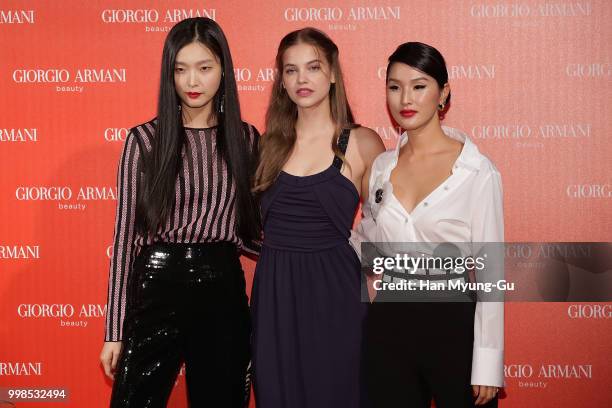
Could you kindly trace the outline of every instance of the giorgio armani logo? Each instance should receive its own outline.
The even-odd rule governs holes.
[[[506,378],[567,378],[588,379],[592,378],[592,364],[581,364],[577,365],[571,364],[542,364],[535,366],[531,364],[508,364],[504,366],[504,373]]]
[[[65,210],[85,210],[88,206],[87,202],[92,201],[100,201],[117,200],[117,194],[116,187],[112,186],[82,186],[75,190],[68,186],[18,186],[15,191],[15,196],[18,201],[48,201],[57,202],[58,209]]]
[[[321,22],[328,23],[328,30],[341,30],[354,31],[359,27],[357,23],[397,20],[401,20],[401,7],[397,5],[388,5],[384,6],[365,6],[345,8],[335,7],[320,7],[286,8],[283,13],[284,20],[290,22],[310,23],[317,22]]]
[[[42,318],[51,317],[55,318],[64,317],[73,317],[75,312],[73,305],[69,304],[20,304],[17,309],[18,316],[22,318]]]
[[[591,124],[556,123],[558,124],[543,124],[538,127],[538,136],[545,139],[564,138],[587,138],[591,137],[591,131],[592,127]]]
[[[344,13],[342,9],[338,7],[323,7],[319,8],[286,8],[284,11],[284,18],[286,21],[295,22],[297,21],[302,22],[325,21],[340,21],[343,17]]]
[[[38,142],[38,133],[37,128],[0,128],[0,142],[15,142],[19,143],[26,142]]]
[[[567,364],[542,364],[539,368],[538,376],[541,378],[570,379],[592,379],[592,365],[590,364],[575,365]]]
[[[612,63],[588,63],[584,64],[578,63],[568,63],[565,69],[565,73],[568,77],[589,78],[603,78],[601,77],[609,78],[612,74]]]
[[[378,133],[380,137],[384,140],[388,140],[393,141],[397,140],[397,139],[401,133],[401,128],[397,127],[389,126],[374,126],[372,129]]]
[[[71,187],[61,186],[47,186],[31,187],[21,186],[16,189],[15,195],[18,201],[47,201],[70,200],[73,195]]]
[[[549,2],[547,1],[534,4],[528,4],[524,2],[518,3],[507,3],[487,4],[479,3],[470,5],[470,16],[480,18],[505,18],[538,17],[566,17],[591,16],[593,11],[591,2]]]
[[[478,139],[518,139],[531,137],[532,133],[532,129],[530,125],[516,124],[509,124],[505,125],[478,125],[473,127],[471,134],[473,138]]]
[[[590,138],[592,134],[592,125],[587,123],[582,124],[576,123],[553,123],[536,126],[532,126],[524,124],[479,125],[473,127],[471,133],[473,138],[480,139],[515,139],[535,137],[544,139],[559,138]]]
[[[0,10],[0,24],[35,24],[35,10]]]
[[[568,306],[567,311],[568,317],[571,319],[608,319],[612,318],[612,304],[573,304]]]
[[[106,128],[104,131],[104,140],[108,141],[109,142],[122,142],[126,140],[127,136],[129,133],[129,129],[125,128]]]
[[[479,79],[495,79],[495,64],[474,64],[472,65],[452,65],[448,67],[448,71],[449,79],[453,80],[470,79],[468,80]]]
[[[200,9],[106,9],[101,11],[101,19],[104,23],[111,24],[144,24],[145,32],[167,32],[176,23],[187,18],[200,17],[206,17],[216,21],[216,9],[212,8],[204,8]]]
[[[247,67],[234,68],[234,73],[237,84],[238,91],[250,91],[261,92],[265,91],[267,84],[271,83],[274,79],[275,69],[269,67],[254,69]]]
[[[495,124],[477,125],[471,128],[471,135],[473,139],[496,141],[507,143],[511,143],[513,147],[522,148],[544,148],[546,143],[571,139],[583,139],[592,137],[592,125],[589,123],[547,123],[538,125],[520,124]]]
[[[449,79],[454,80],[490,80],[495,78],[496,72],[496,66],[493,64],[464,64],[460,65],[450,65],[447,67]],[[386,80],[386,66],[379,66],[376,73],[377,77],[382,80]]]
[[[107,308],[106,304],[81,304],[75,306],[71,304],[22,304],[18,305],[16,312],[18,317],[24,319],[59,319],[59,327],[87,327],[89,322],[87,319],[96,318],[104,318],[107,312]]]
[[[154,9],[104,9],[101,14],[101,18],[104,23],[150,23],[159,21],[159,12]]]
[[[14,69],[12,73],[12,79],[15,83],[22,84],[55,84],[56,91],[61,92],[83,92],[86,84],[110,83],[114,84],[127,82],[127,69],[115,67],[113,68],[82,68],[74,70],[70,70],[65,68],[35,69],[24,69],[22,68]]]
[[[0,259],[40,259],[40,245],[0,245]]]
[[[535,366],[531,364],[506,364],[504,367],[504,374],[506,378],[518,380],[518,386],[522,388],[547,388],[551,380],[575,379],[584,380],[590,380],[593,376],[591,364],[542,364]]]
[[[6,362],[0,361],[0,376],[42,376],[42,362]]]
[[[582,199],[608,199],[612,198],[612,184],[608,183],[602,183],[598,184],[571,184],[566,187],[566,195],[571,198]]]
[[[17,83],[65,83],[69,82],[84,83],[126,82],[126,74],[127,70],[124,68],[104,68],[100,69],[84,68],[72,72],[67,69],[14,69],[12,76],[13,81]]]

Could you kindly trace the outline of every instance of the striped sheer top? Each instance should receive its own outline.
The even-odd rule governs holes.
[[[154,237],[144,237],[136,231],[135,221],[137,190],[140,180],[142,162],[140,149],[144,148],[150,151],[156,123],[151,121],[133,128],[126,139],[119,165],[117,179],[118,193],[114,240],[109,276],[105,341],[122,341],[123,323],[126,311],[126,296],[128,277],[131,270],[133,261],[143,246],[158,241],[178,243],[232,242],[244,251],[257,254],[260,246],[255,242],[242,242],[236,231],[237,224],[235,184],[224,160],[216,151],[217,127],[198,129],[185,127],[186,137],[182,153],[183,159],[182,166],[177,178],[175,202],[164,226],[162,225]],[[256,152],[259,136],[257,129],[251,125],[245,124],[249,132],[251,144],[250,152]]]

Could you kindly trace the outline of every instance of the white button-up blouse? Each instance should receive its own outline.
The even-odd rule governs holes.
[[[501,176],[490,160],[480,153],[476,145],[462,131],[443,126],[444,134],[463,143],[463,147],[449,177],[426,197],[409,214],[393,193],[393,187],[390,181],[390,174],[397,164],[400,148],[408,142],[408,134],[401,134],[395,149],[386,151],[377,157],[373,164],[369,182],[369,199],[363,206],[363,218],[351,236],[351,242],[357,253],[361,253],[360,243],[364,241],[371,242],[464,242],[469,243],[504,242],[503,206]],[[504,378],[503,361],[504,337],[504,304],[500,302],[477,302],[474,323],[474,339],[471,384],[503,387]],[[377,191],[383,199],[376,202]]]

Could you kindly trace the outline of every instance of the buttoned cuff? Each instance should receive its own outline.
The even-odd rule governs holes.
[[[474,347],[473,351],[471,385],[477,385],[503,387],[504,381],[503,350],[490,348]]]

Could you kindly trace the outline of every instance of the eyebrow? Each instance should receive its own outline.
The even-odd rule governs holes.
[[[425,77],[420,77],[413,79],[409,82],[415,82],[421,80],[429,81],[429,79]],[[391,77],[387,79],[389,80],[387,81],[392,81],[401,83],[404,82],[398,79],[392,78]]]
[[[321,60],[317,59],[313,60],[312,60],[306,63],[305,65],[308,65],[312,63],[321,63]],[[298,66],[295,64],[285,64],[284,67],[293,66]]]
[[[206,59],[204,60],[197,61],[193,64],[197,65],[205,63],[213,62],[213,59]],[[186,63],[181,61],[175,61],[175,64],[178,65],[190,65]]]

